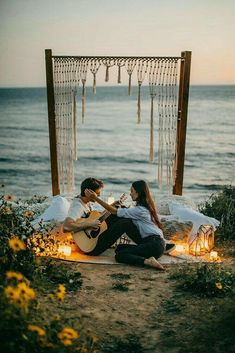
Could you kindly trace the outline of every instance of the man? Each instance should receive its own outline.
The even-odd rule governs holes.
[[[92,198],[85,196],[85,190],[88,189],[92,190],[99,196],[104,185],[102,181],[94,178],[86,178],[81,184],[81,194],[74,198],[69,210],[68,215],[64,222],[63,227],[65,231],[76,232],[89,229],[98,229],[101,224],[99,220],[85,220],[81,223],[76,223],[79,219],[87,217],[93,209],[92,204]],[[96,256],[100,254],[113,245],[122,234],[126,233],[133,241],[138,242],[140,237],[139,233],[136,227],[130,219],[122,218],[118,217],[114,215],[110,215],[106,221],[109,228],[100,235],[99,235],[97,243],[95,249],[86,254]]]
[[[88,228],[97,229],[100,225],[100,221],[98,220],[89,221],[85,221],[80,224],[76,223],[78,219],[87,217],[92,210],[92,206],[90,198],[85,196],[84,190],[89,187],[92,190],[99,196],[103,187],[103,181],[93,178],[86,178],[81,184],[81,194],[75,197],[70,207],[67,217],[64,222],[63,227],[65,231],[69,231],[78,232],[84,230]]]

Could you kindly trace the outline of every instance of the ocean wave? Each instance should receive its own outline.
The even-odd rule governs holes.
[[[81,157],[77,160],[85,164],[86,162],[87,161],[98,162],[96,161],[101,162],[110,163],[110,162],[114,163],[129,164],[145,164],[149,162],[145,159],[140,159],[138,160],[130,157],[120,156],[95,156],[91,157]]]
[[[187,189],[202,189],[211,190],[215,190],[215,191],[223,189],[224,185],[218,184],[207,184],[193,183],[195,184],[187,185]]]
[[[22,125],[21,127],[17,126],[7,126],[1,127],[1,134],[4,134],[5,129],[7,133],[10,133],[12,131],[21,131],[26,132],[24,131],[30,132],[34,132],[47,133],[47,126],[43,128],[37,128],[33,126],[31,127],[27,127]]]

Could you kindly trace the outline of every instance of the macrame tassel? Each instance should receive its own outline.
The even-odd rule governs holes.
[[[150,126],[150,149],[149,158],[150,162],[153,162],[154,158],[153,143],[154,145],[154,130],[153,113],[153,95],[151,98],[151,109]]]
[[[85,92],[85,82],[86,81],[82,80],[83,87],[82,88],[82,124],[84,123],[85,111],[85,105],[86,101]]]
[[[117,83],[119,83],[120,85],[121,81],[121,66],[118,66],[118,79]]]
[[[128,96],[132,95],[131,94],[131,74],[129,74],[129,79],[128,92]]]
[[[96,75],[94,72],[93,77],[93,93],[96,94]]]
[[[137,121],[138,125],[141,121],[141,107],[140,98],[141,84],[139,84],[138,87],[138,95],[137,110],[137,117],[138,117]]]
[[[77,147],[76,130],[77,123],[76,114],[76,88],[73,92],[73,126],[74,142],[74,160],[77,160]]]
[[[106,73],[105,78],[105,82],[108,82],[109,80],[109,66],[106,66]]]

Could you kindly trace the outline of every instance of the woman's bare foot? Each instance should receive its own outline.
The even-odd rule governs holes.
[[[154,258],[156,257],[151,257],[146,259],[145,258],[144,264],[148,266],[153,267],[159,270],[164,271],[165,271],[164,267]]]

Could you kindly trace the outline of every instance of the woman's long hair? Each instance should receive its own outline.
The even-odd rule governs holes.
[[[154,203],[153,199],[152,199],[148,185],[144,180],[140,180],[132,183],[132,186],[138,194],[138,197],[136,201],[137,205],[142,206],[143,206],[149,210],[151,217],[152,221],[161,229],[163,228],[161,223],[159,220],[156,209]]]

